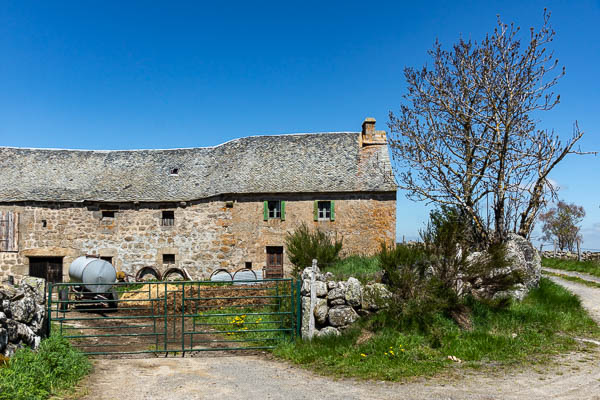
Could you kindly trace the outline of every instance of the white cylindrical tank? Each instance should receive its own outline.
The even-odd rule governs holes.
[[[112,264],[104,260],[91,257],[82,256],[75,259],[71,264],[69,268],[69,274],[71,282],[80,282],[84,288],[91,292],[100,293],[108,293],[112,287],[112,284],[116,282],[116,271]]]

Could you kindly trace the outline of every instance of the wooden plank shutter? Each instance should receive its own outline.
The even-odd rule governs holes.
[[[263,220],[266,221],[268,220],[269,213],[268,212],[268,201],[264,201],[263,212]]]
[[[281,205],[281,220],[284,221],[285,219],[285,201],[282,200],[280,203]]]
[[[318,221],[318,202],[316,199],[314,202],[314,221]]]
[[[0,251],[14,252],[18,251],[18,236],[19,214],[9,211],[0,212]]]
[[[331,200],[330,205],[330,219],[331,221],[335,221],[335,209],[334,204],[335,204],[334,200]]]
[[[7,251],[8,247],[8,212],[0,212],[0,251]]]

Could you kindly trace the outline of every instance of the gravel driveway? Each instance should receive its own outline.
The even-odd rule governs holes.
[[[297,367],[260,356],[226,356],[203,354],[198,357],[174,358],[110,359],[95,359],[95,372],[87,379],[85,400],[216,399],[280,399],[284,400],[305,399],[544,399],[600,399],[600,347],[590,345],[590,351],[560,355],[552,365],[534,365],[526,369],[496,371],[450,371],[447,376],[428,380],[422,379],[409,383],[392,383],[368,381],[340,380],[319,376]],[[589,309],[593,317],[600,322],[600,290],[553,277],[552,279],[580,296],[585,307]]]

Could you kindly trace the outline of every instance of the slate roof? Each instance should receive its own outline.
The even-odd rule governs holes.
[[[40,149],[0,147],[0,202],[41,201],[81,202],[86,201],[121,202],[139,201],[144,202],[187,201],[205,198],[221,194],[395,191],[396,187],[392,177],[387,145],[380,145],[359,149],[359,132],[344,132],[343,133],[299,134],[240,138],[214,147],[160,150],[133,150],[101,151]],[[173,168],[179,168],[177,177],[169,175]]]

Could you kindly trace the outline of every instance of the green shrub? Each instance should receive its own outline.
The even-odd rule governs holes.
[[[293,274],[298,275],[305,268],[311,266],[313,259],[317,259],[318,265],[322,267],[332,266],[339,261],[339,254],[342,248],[342,240],[333,239],[324,232],[317,228],[312,232],[307,225],[302,223],[295,231],[286,235],[285,241],[288,254],[290,261],[294,265]]]
[[[395,296],[394,308],[398,318],[398,323],[405,326],[416,326],[424,330],[430,329],[434,316],[440,312],[452,317],[462,327],[467,328],[471,327],[469,307],[465,304],[465,294],[461,292],[463,285],[469,285],[475,288],[484,288],[492,293],[511,289],[515,284],[522,281],[522,276],[518,272],[502,270],[508,265],[505,258],[505,249],[503,243],[492,243],[486,249],[486,255],[467,262],[467,255],[481,248],[481,244],[473,242],[476,238],[474,229],[464,214],[452,208],[445,207],[440,210],[431,211],[429,224],[421,234],[423,242],[410,245],[397,245],[392,247],[382,244],[379,259],[380,263],[384,270],[384,282],[390,286]],[[480,298],[492,307],[507,307],[511,301],[490,301]]]
[[[19,349],[4,368],[0,368],[0,400],[27,400],[46,399],[52,394],[56,394],[73,387],[77,382],[91,370],[91,365],[86,357],[78,351],[71,347],[68,341],[59,335],[44,339],[36,353],[28,348]]]
[[[576,350],[581,345],[572,337],[600,338],[600,329],[583,309],[577,297],[547,279],[542,277],[539,287],[531,290],[523,301],[510,304],[507,308],[499,309],[471,298],[465,303],[472,311],[473,326],[471,330],[460,329],[453,321],[442,313],[430,315],[430,329],[424,331],[416,326],[399,326],[397,315],[384,311],[361,319],[339,337],[315,338],[311,341],[283,342],[274,351],[275,356],[306,366],[324,374],[382,380],[402,380],[408,377],[432,375],[447,367],[455,372],[458,365],[448,360],[448,356],[455,356],[462,360],[461,368],[491,367],[495,370],[500,366],[512,366],[516,363],[536,363],[555,353]],[[362,334],[366,331],[372,334],[367,341]]]

